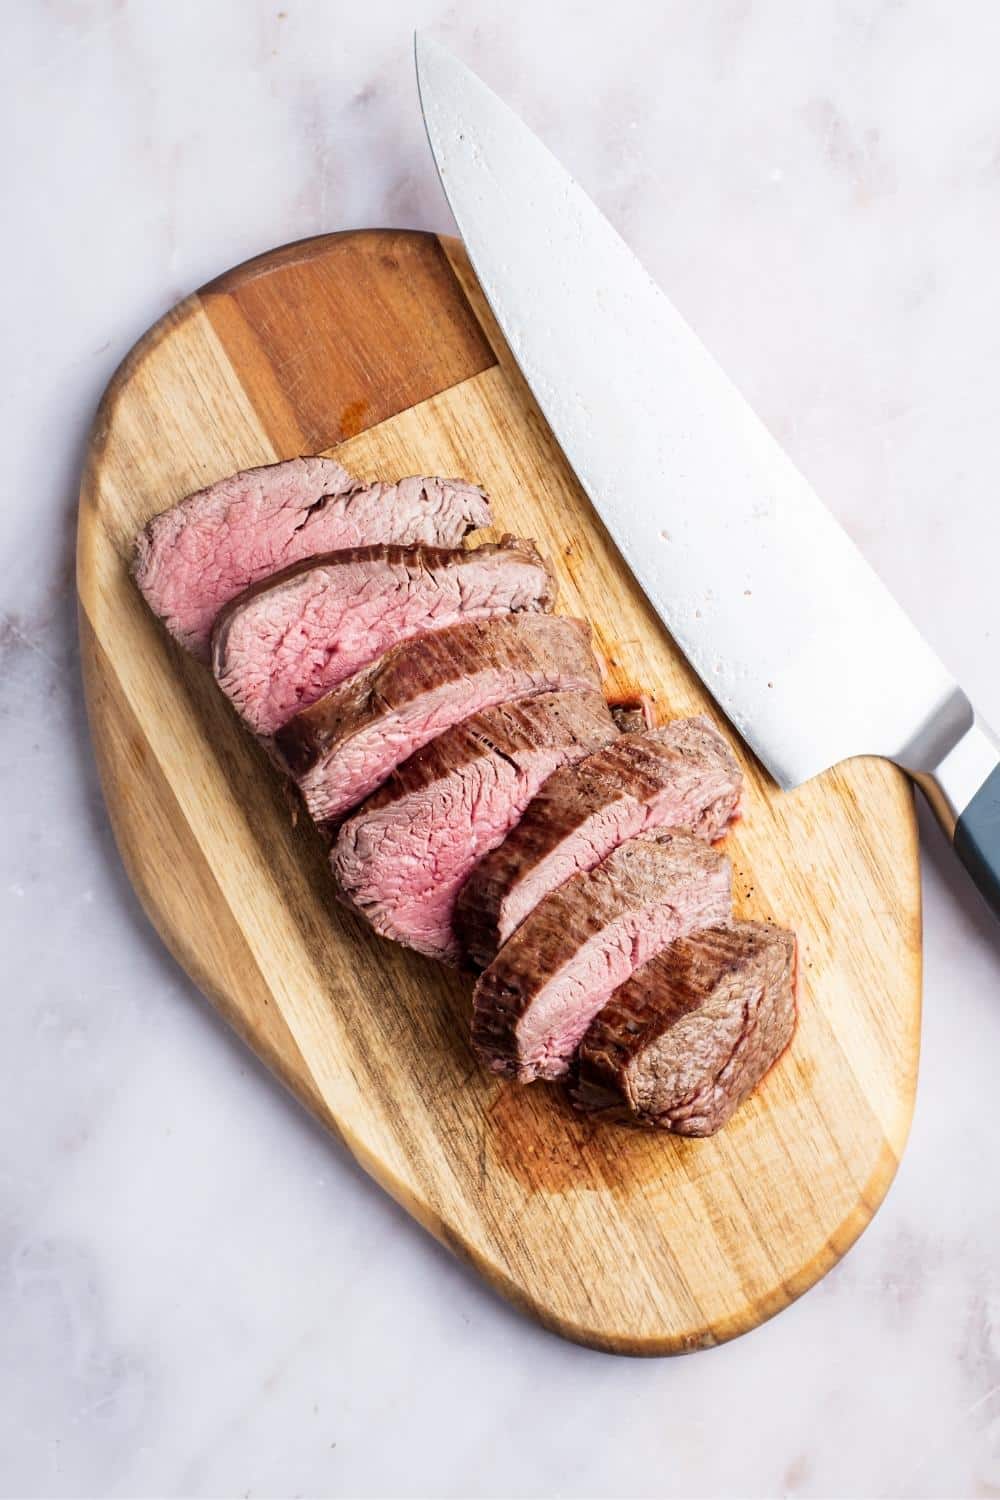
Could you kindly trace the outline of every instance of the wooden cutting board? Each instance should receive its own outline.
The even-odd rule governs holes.
[[[745,818],[729,840],[739,912],[794,926],[801,942],[800,1022],[794,1044],[747,1107],[713,1140],[688,1142],[576,1119],[554,1087],[517,1088],[481,1072],[468,1047],[469,984],[454,974],[376,938],[335,902],[318,837],[202,668],[170,643],[130,582],[125,565],[133,535],[152,514],[234,469],[330,449],[364,478],[421,472],[474,477],[491,493],[500,530],[532,536],[557,564],[563,610],[591,618],[614,696],[650,690],[660,718],[715,709],[633,583],[519,379],[457,242],[412,232],[372,231],[318,238],[265,255],[227,274],[175,308],[130,352],[104,396],[93,431],[80,501],[78,578],[85,689],[104,790],[121,854],[147,912],[173,954],[257,1053],[414,1217],[510,1298],[556,1331],[599,1348],[631,1353],[684,1352],[740,1334],[781,1309],[829,1270],[871,1219],[895,1173],[910,1122],[918,1061],[921,957],[917,840],[910,788],[887,762],[856,759],[791,794],[781,794],[740,746],[749,785]]]

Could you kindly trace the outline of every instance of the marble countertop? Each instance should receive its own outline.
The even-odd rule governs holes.
[[[884,1207],[853,1253],[808,1296],[743,1341],[680,1361],[630,1361],[571,1347],[516,1315],[405,1217],[289,1100],[217,1020],[147,927],[117,859],[98,789],[81,700],[72,578],[76,487],[87,427],[112,369],[143,329],[190,289],[254,252],[318,231],[376,223],[441,228],[450,223],[421,132],[410,55],[412,25],[430,25],[520,109],[606,210],[791,452],[987,715],[1000,726],[997,598],[1000,347],[1000,9],[990,0],[816,0],[511,4],[375,1],[349,8],[316,0],[40,0],[7,13],[0,82],[5,200],[0,547],[0,934],[5,992],[0,1014],[0,1490],[4,1496],[899,1496],[1000,1496],[1000,936],[923,814],[926,986],[922,1079],[909,1151]]]

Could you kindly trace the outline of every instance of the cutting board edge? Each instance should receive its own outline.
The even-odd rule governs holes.
[[[367,1173],[445,1246],[473,1267],[505,1297],[547,1327],[582,1345],[625,1355],[678,1354],[728,1341],[769,1319],[817,1282],[846,1252],[871,1221],[893,1180],[910,1126],[916,1089],[916,1059],[919,1049],[920,949],[913,978],[917,999],[914,1063],[905,1091],[900,1094],[901,1115],[898,1149],[887,1145],[853,1211],[794,1277],[774,1288],[764,1306],[747,1307],[746,1316],[726,1318],[694,1335],[659,1337],[616,1335],[559,1317],[465,1241],[426,1202],[420,1202],[382,1163],[370,1159],[329,1111],[311,1080],[291,1075],[280,1052],[270,1055],[241,1025],[210,974],[199,965],[197,954],[181,945],[158,903],[156,893],[141,874],[126,831],[116,815],[108,784],[107,744],[98,727],[96,680],[100,667],[92,646],[100,646],[87,608],[89,548],[94,544],[94,477],[119,396],[143,360],[186,318],[201,310],[201,294],[196,292],[171,309],[142,336],[123,359],[108,384],[96,413],[81,483],[77,565],[81,621],[81,654],[87,710],[98,755],[99,773],[119,852],[145,913],[170,952],[271,1071],[341,1140]],[[307,260],[310,247],[316,252],[339,235],[314,237],[271,253],[288,262],[292,250]],[[239,267],[206,284],[202,291],[216,291],[243,268]],[[270,257],[265,253],[244,264],[262,274]],[[919,925],[920,909],[918,883],[915,915]],[[911,819],[915,837],[916,819],[911,797]],[[447,248],[456,242],[435,236]]]
[[[347,1125],[330,1111],[299,1052],[303,1071],[290,1067],[287,1051],[262,1047],[259,1039],[242,1024],[229,996],[201,962],[197,951],[182,939],[163,909],[158,888],[147,880],[117,801],[107,794],[112,775],[109,745],[98,706],[98,682],[110,669],[83,600],[79,597],[81,661],[85,701],[104,799],[118,852],[147,920],[171,955],[225,1021],[283,1087],[315,1116],[368,1175],[426,1231],[523,1313],[563,1337],[582,1346],[626,1357],[678,1356],[722,1344],[750,1332],[783,1311],[833,1269],[869,1226],[894,1180],[911,1128],[917,1079],[920,1031],[917,1024],[910,1075],[899,1123],[898,1145],[887,1145],[855,1209],[789,1283],[779,1283],[768,1297],[745,1313],[694,1333],[657,1337],[617,1334],[560,1319],[494,1262],[482,1256],[444,1219],[362,1148]]]
[[[163,912],[157,889],[147,882],[114,799],[107,796],[109,768],[107,742],[98,729],[97,677],[106,670],[98,658],[102,651],[81,598],[81,657],[85,697],[101,782],[117,849],[146,917],[170,954],[233,1030],[283,1087],[324,1124],[364,1171],[427,1232],[519,1310],[552,1331],[584,1347],[628,1357],[677,1356],[720,1345],[749,1332],[783,1311],[831,1271],[862,1235],[878,1211],[896,1175],[912,1123],[919,1056],[919,1025],[896,1146],[888,1142],[855,1208],[791,1281],[776,1285],[768,1298],[748,1309],[745,1316],[730,1318],[694,1333],[658,1337],[617,1334],[561,1319],[492,1261],[478,1254],[427,1202],[416,1197],[398,1178],[362,1149],[347,1125],[329,1110],[303,1061],[304,1074],[289,1067],[286,1053],[262,1048],[258,1039],[242,1025],[229,998],[200,961],[195,950],[182,941]]]

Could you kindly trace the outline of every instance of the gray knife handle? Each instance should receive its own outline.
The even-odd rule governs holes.
[[[996,915],[1000,916],[1000,767],[996,767],[957,820],[954,837],[954,846],[957,853]]]
[[[933,767],[915,774],[946,831],[952,839],[955,851],[995,914],[1000,918],[1000,746],[989,728],[977,717]]]

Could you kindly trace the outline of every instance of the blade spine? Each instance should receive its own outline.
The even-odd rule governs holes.
[[[752,700],[730,692],[730,707],[695,662],[700,653],[697,641],[682,643],[670,622],[674,613],[657,602],[660,591],[654,569],[649,587],[643,579],[644,570],[635,566],[633,549],[625,539],[630,531],[615,504],[610,505],[611,520],[581,472],[589,467],[587,454],[570,456],[560,435],[560,422],[554,420],[523,362],[534,363],[529,353],[518,353],[521,335],[510,299],[481,260],[475,232],[470,240],[461,204],[463,188],[460,172],[453,192],[439,156],[430,116],[440,111],[426,94],[420,64],[420,38],[415,36],[418,90],[423,121],[438,178],[484,298],[503,335],[510,356],[532,394],[556,442],[632,576],[687,665],[711,699],[779,785],[787,789],[808,778],[793,771],[781,753],[774,754],[753,729]],[[923,652],[923,664],[936,667],[937,675],[956,688],[960,686],[838,518],[820,498],[810,482],[680,310],[672,302],[613,224],[551,151],[495,92],[444,48],[431,43],[496,104],[561,173],[567,183],[613,236],[616,246],[643,283],[680,326],[738,402],[763,431],[829,524],[835,527],[855,566],[860,565],[869,585],[905,626],[916,650]],[[447,156],[447,116],[437,127],[442,133],[441,156]],[[446,109],[450,99],[446,93],[440,107]],[[544,373],[542,383],[547,389],[550,377]],[[859,750],[851,753],[888,753]]]

